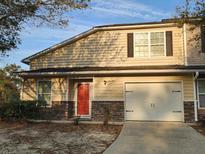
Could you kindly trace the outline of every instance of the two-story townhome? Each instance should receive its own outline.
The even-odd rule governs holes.
[[[46,100],[49,105],[49,109],[55,111],[58,109],[58,115],[54,115],[53,119],[69,118],[73,116],[77,116],[95,121],[102,121],[105,114],[105,108],[109,110],[111,121],[137,120],[150,121],[170,121],[193,122],[205,118],[205,45],[203,36],[199,39],[195,39],[196,35],[201,34],[203,28],[197,27],[192,30],[190,29],[191,25],[187,24],[180,26],[168,20],[163,20],[159,22],[97,26],[87,31],[53,46],[21,60],[30,66],[30,70],[19,73],[24,79],[21,95],[21,100],[30,100],[41,99]]]

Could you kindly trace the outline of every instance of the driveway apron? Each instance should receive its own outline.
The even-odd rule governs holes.
[[[205,154],[205,137],[199,133],[189,126],[183,123],[165,122],[125,122],[124,126],[121,133],[114,143],[103,153],[106,154]]]

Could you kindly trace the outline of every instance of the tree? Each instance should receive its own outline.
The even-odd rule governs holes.
[[[176,11],[176,15],[175,19],[177,19],[177,22],[182,24],[185,23],[189,23],[200,26],[201,25],[205,25],[205,0],[185,0],[185,4],[182,6],[181,7],[177,6]]]
[[[21,67],[14,64],[10,64],[12,65],[8,65],[4,68],[0,69],[0,104],[10,102],[10,100],[15,99],[19,99],[20,95],[20,91],[22,80],[18,75],[13,72],[21,71],[22,70]]]
[[[16,89],[20,90],[22,81],[22,78],[20,77],[19,76],[16,72],[23,71],[21,67],[21,66],[14,64],[9,64],[11,65],[7,65],[1,70],[4,72],[5,76],[9,78],[9,81],[10,79],[12,83],[13,81],[13,84],[18,88]]]
[[[190,25],[189,28],[190,31],[193,31],[198,28],[205,25],[205,0],[185,0],[185,4],[183,6],[179,7],[176,8],[176,15],[174,19],[174,20],[178,25],[180,27],[184,25],[184,23],[186,23]],[[198,48],[200,44],[199,42],[200,42],[201,37],[205,37],[205,34],[204,27],[201,32],[202,33],[195,33],[191,39],[189,40],[190,42],[194,40],[197,41],[196,46],[196,48]]]
[[[69,18],[68,12],[78,9],[84,9],[88,7],[88,2],[89,4],[90,0],[1,0],[0,3],[0,54],[2,55],[6,55],[7,51],[16,48],[19,43],[21,43],[20,34],[24,24],[33,24],[36,26],[46,25],[62,27],[68,26]]]

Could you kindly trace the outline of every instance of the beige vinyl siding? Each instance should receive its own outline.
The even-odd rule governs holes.
[[[73,81],[75,80],[69,80],[69,100],[74,101],[75,101],[76,97],[75,99],[75,95],[77,91],[77,86],[76,82]]]
[[[36,80],[34,79],[24,79],[23,85],[21,89],[21,100],[35,100],[37,99],[36,92],[37,94],[36,88],[37,84],[36,86]]]
[[[52,83],[52,101],[66,101],[67,99],[67,93],[68,87],[67,82],[67,78],[53,78],[51,79]]]
[[[183,81],[184,100],[187,101],[192,101],[194,100],[193,91],[193,79],[191,75],[188,75],[184,76],[143,76],[133,77],[135,76],[129,77],[94,77],[93,81],[94,89],[94,100],[124,100],[124,83],[127,82],[162,82],[179,81]],[[74,100],[74,95],[76,87],[74,86],[76,86],[72,80],[70,80],[69,87],[70,91],[69,92],[69,98],[67,98],[68,88],[67,82],[67,78],[65,77],[66,78],[60,77],[62,78],[56,78],[48,79],[50,78],[34,79],[29,79],[25,80],[22,88],[21,99],[24,100],[34,100],[38,97],[36,97],[37,91],[36,92],[37,84],[37,80],[51,80],[52,82],[52,101],[59,101]]]
[[[21,98],[23,100],[36,100],[37,98],[37,81],[40,80],[51,80],[52,84],[51,93],[52,97],[52,101],[66,101],[67,99],[67,88],[68,90],[67,82],[67,78],[59,77],[61,78],[42,78],[28,79],[24,80],[24,81],[22,89]]]
[[[202,50],[201,45],[201,41],[200,37],[201,31],[199,27],[197,28],[190,25],[186,25],[186,33],[187,31],[186,35],[187,49],[187,57],[186,55],[187,60],[187,64],[190,65],[205,65],[205,53],[202,53],[201,50]],[[196,40],[194,39],[199,38]]]
[[[54,51],[41,56],[31,61],[30,67],[33,69],[57,67],[81,67],[90,66],[94,67],[101,66],[101,67],[106,66],[106,67],[113,66],[121,66],[154,65],[179,65],[184,63],[183,52],[183,37],[182,28],[174,27],[161,27],[159,28],[136,29],[128,30],[109,30],[99,31],[84,38],[76,42]],[[127,58],[127,33],[142,32],[146,32],[149,31],[149,32],[156,31],[173,31],[173,56],[165,57],[155,57]]]
[[[124,83],[127,82],[162,82],[179,81],[183,81],[184,101],[192,101],[194,100],[193,91],[193,84],[192,77],[191,75],[187,76],[189,75],[185,76],[149,76],[129,77],[94,77],[93,81],[94,83],[94,100],[124,100]]]

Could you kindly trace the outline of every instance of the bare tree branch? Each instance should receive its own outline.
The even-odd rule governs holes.
[[[58,27],[64,27],[68,25],[69,19],[69,15],[68,13],[73,10],[86,9],[90,0],[1,0],[0,3],[0,55],[4,55],[10,50],[17,47],[21,40],[19,36],[20,33],[22,28],[23,24],[27,23],[31,23],[36,26],[46,25]]]

